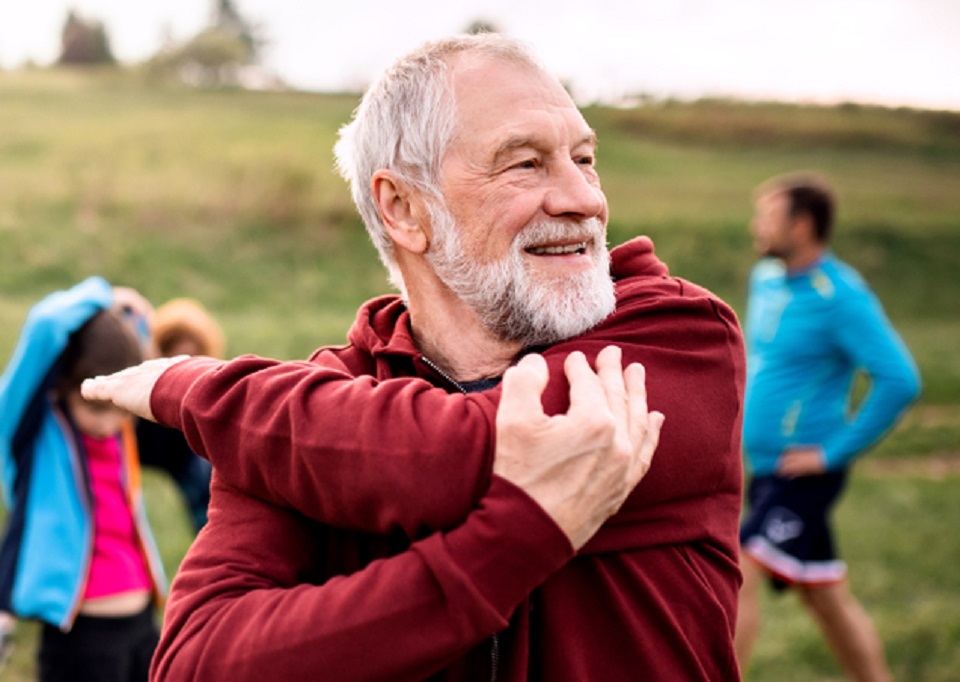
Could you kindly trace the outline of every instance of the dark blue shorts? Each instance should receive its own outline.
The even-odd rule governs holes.
[[[846,565],[837,556],[828,520],[830,513],[846,484],[847,470],[816,475],[788,478],[772,475],[755,477],[750,481],[747,498],[748,510],[740,528],[740,540],[742,552],[758,562],[771,574],[773,587],[781,589],[793,584],[813,586],[840,582],[846,576]]]

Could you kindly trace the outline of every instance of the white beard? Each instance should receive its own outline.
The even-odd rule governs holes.
[[[498,261],[486,265],[466,253],[454,218],[444,206],[435,204],[430,207],[434,238],[426,255],[437,276],[478,315],[482,323],[501,340],[519,342],[526,348],[548,345],[580,334],[595,326],[613,312],[616,303],[603,224],[596,217],[576,223],[566,221],[545,221],[526,228],[516,236],[507,255]],[[581,273],[549,278],[539,276],[527,267],[524,251],[529,246],[557,241],[572,235],[581,236],[585,234],[591,238],[593,267]]]

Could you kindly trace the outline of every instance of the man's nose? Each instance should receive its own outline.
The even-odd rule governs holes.
[[[570,159],[552,166],[548,175],[549,188],[544,199],[544,209],[547,214],[553,216],[567,216],[583,219],[596,217],[605,211],[606,200],[597,180],[587,177],[583,166]]]

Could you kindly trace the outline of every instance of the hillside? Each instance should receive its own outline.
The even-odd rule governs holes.
[[[386,278],[333,164],[331,150],[337,132],[357,103],[357,95],[194,90],[151,86],[134,73],[32,71],[0,74],[0,358],[5,364],[29,306],[42,296],[94,273],[138,289],[156,303],[184,294],[200,299],[223,324],[231,355],[251,352],[279,358],[302,358],[320,344],[342,342],[359,302],[387,291]],[[584,113],[600,137],[599,170],[611,205],[610,242],[648,233],[673,272],[710,287],[742,312],[746,275],[754,259],[748,228],[752,187],[773,174],[799,169],[817,169],[832,177],[842,198],[836,250],[871,281],[920,363],[926,389],[920,404],[867,461],[838,520],[861,593],[884,635],[897,679],[953,680],[960,661],[960,586],[957,582],[955,533],[960,442],[960,275],[960,114],[854,106],[808,107],[769,103],[701,102],[648,102],[631,109],[590,107]],[[833,679],[838,673],[796,603],[772,607],[770,637],[761,644],[749,681]],[[191,539],[169,481],[147,474],[148,505],[168,569],[174,571]],[[22,624],[10,673],[15,680],[30,679],[34,626]]]
[[[209,91],[150,86],[135,75],[112,72],[30,71],[0,74],[0,355],[7,358],[28,305],[45,293],[95,272],[139,289],[156,302],[184,294],[202,299],[226,326],[230,353],[252,352],[283,358],[302,357],[319,344],[340,342],[359,302],[387,290],[382,269],[355,213],[344,182],[333,172],[332,147],[336,133],[358,101],[356,95]],[[821,170],[836,180],[842,203],[836,247],[874,286],[919,358],[926,381],[925,404],[960,404],[960,364],[948,339],[959,339],[960,261],[960,113],[855,106],[819,107],[710,101],[651,103],[631,109],[589,108],[585,114],[600,136],[599,168],[611,207],[610,236],[614,243],[639,233],[650,234],[672,271],[712,288],[741,310],[745,275],[753,260],[747,227],[752,187],[772,174],[800,168]]]

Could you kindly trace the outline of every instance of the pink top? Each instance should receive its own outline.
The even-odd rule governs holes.
[[[133,517],[121,478],[123,470],[120,438],[115,436],[102,439],[81,435],[81,443],[86,453],[93,499],[94,521],[94,536],[93,549],[84,599],[100,598],[133,591],[149,590],[151,585],[147,565],[140,548]]]

